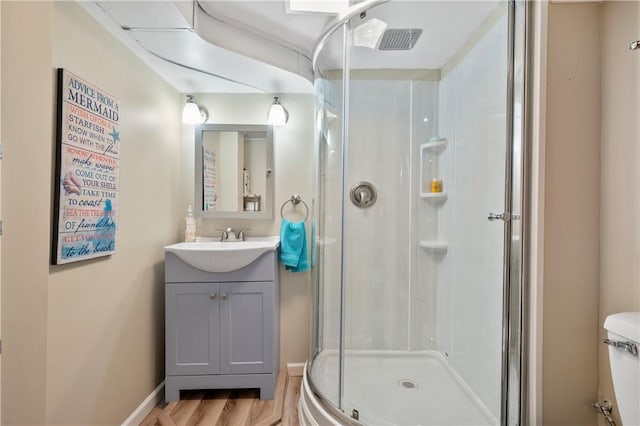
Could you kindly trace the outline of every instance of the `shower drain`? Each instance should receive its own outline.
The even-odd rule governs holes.
[[[406,389],[415,389],[419,387],[417,382],[414,381],[409,379],[402,379],[398,381],[398,385]]]

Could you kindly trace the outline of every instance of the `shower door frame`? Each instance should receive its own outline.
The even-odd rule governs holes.
[[[530,196],[529,177],[531,173],[530,162],[531,139],[527,137],[529,122],[528,92],[531,86],[529,68],[531,64],[531,30],[530,23],[532,12],[531,2],[524,0],[517,1],[511,0],[509,4],[508,62],[507,113],[507,131],[505,189],[505,212],[508,216],[504,223],[503,304],[501,418],[501,425],[526,425],[527,385],[525,341],[528,335],[526,324],[528,311],[525,297],[528,286],[528,272],[529,268],[528,249],[529,226],[527,215]],[[519,181],[514,180],[514,167],[519,167]],[[514,222],[519,224],[514,233]],[[518,239],[520,244],[512,244]]]
[[[506,128],[505,189],[503,220],[504,224],[503,281],[501,400],[500,425],[526,425],[526,409],[528,400],[526,343],[528,338],[528,312],[526,296],[528,287],[529,257],[528,243],[531,230],[527,215],[531,197],[530,190],[531,163],[530,110],[529,102],[531,87],[532,18],[533,6],[527,0],[508,0],[507,124]],[[343,105],[342,132],[344,153],[348,144],[348,110],[346,103],[349,99],[349,62],[347,28],[351,18],[390,0],[364,0],[337,17],[327,28],[317,42],[312,55],[314,75],[321,75],[316,65],[319,55],[329,38],[342,27],[343,33],[343,52],[342,99]],[[342,408],[344,381],[344,330],[345,288],[344,265],[341,265],[340,299],[340,335],[338,379],[338,407],[325,399],[320,391],[314,386],[310,371],[314,360],[318,353],[318,341],[314,342],[312,357],[305,370],[311,390],[318,398],[323,408],[346,424],[359,425],[360,423],[347,415]],[[346,155],[343,155],[342,162],[342,205],[343,212],[346,199],[345,182]],[[317,307],[313,338],[318,338],[319,317]],[[514,182],[514,167],[519,167],[519,179]],[[344,246],[341,247],[341,258],[344,263]],[[318,295],[319,282],[313,291]],[[520,244],[512,244],[515,236]],[[315,177],[320,179],[318,168]],[[519,224],[514,231],[514,222]]]

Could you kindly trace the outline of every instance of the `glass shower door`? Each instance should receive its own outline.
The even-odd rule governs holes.
[[[522,254],[520,214],[524,144],[522,116],[524,85],[524,2],[415,1],[384,3],[352,13],[321,43],[315,65],[318,114],[318,171],[313,274],[316,312],[313,353],[309,376],[311,387],[327,404],[322,407],[348,424],[342,415],[357,418],[363,424],[477,425],[482,424],[516,424],[520,421],[521,291]]]
[[[365,16],[354,16],[347,24],[345,76],[344,154],[343,269],[342,384],[341,407],[345,413],[369,424],[498,424],[501,419],[501,392],[505,230],[504,222],[487,220],[488,212],[501,213],[504,207],[507,176],[509,14],[506,2],[483,3],[461,2],[445,5],[438,2],[390,2],[368,10]],[[429,47],[438,43],[423,18],[447,11],[439,19],[444,22],[473,8],[484,17],[478,31],[471,31],[459,50],[442,62],[434,62],[428,57]],[[407,50],[382,50],[387,30],[401,44],[402,30],[422,29],[413,48],[405,39]],[[376,189],[376,202],[364,208],[358,200],[359,185],[364,183]],[[373,48],[366,43],[376,19],[386,24],[382,37]]]
[[[340,391],[342,372],[341,368],[342,322],[343,305],[341,279],[343,259],[342,254],[342,213],[343,205],[342,192],[343,180],[342,163],[343,159],[342,150],[344,125],[343,114],[343,88],[342,73],[343,31],[338,30],[328,41],[318,59],[319,67],[323,72],[315,81],[317,113],[317,126],[316,151],[317,155],[316,186],[318,212],[318,221],[315,227],[316,238],[312,243],[314,247],[315,259],[312,263],[312,274],[316,312],[311,376],[314,386],[314,390],[335,407],[340,407]]]

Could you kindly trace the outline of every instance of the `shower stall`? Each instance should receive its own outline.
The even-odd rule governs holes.
[[[313,52],[317,106],[317,177],[311,250],[314,291],[314,323],[311,360],[306,367],[299,409],[302,424],[496,425],[520,423],[522,402],[522,226],[524,143],[523,126],[526,2],[490,1],[367,1],[357,4],[330,25]]]

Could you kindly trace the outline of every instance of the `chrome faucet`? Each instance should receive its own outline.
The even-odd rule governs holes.
[[[236,236],[235,232],[232,227],[227,227],[225,231],[224,229],[221,235],[220,241],[223,241],[236,240]]]
[[[220,241],[245,241],[246,237],[246,231],[251,229],[242,229],[237,233],[232,227],[228,227],[225,229],[216,229],[223,231],[221,235]]]

